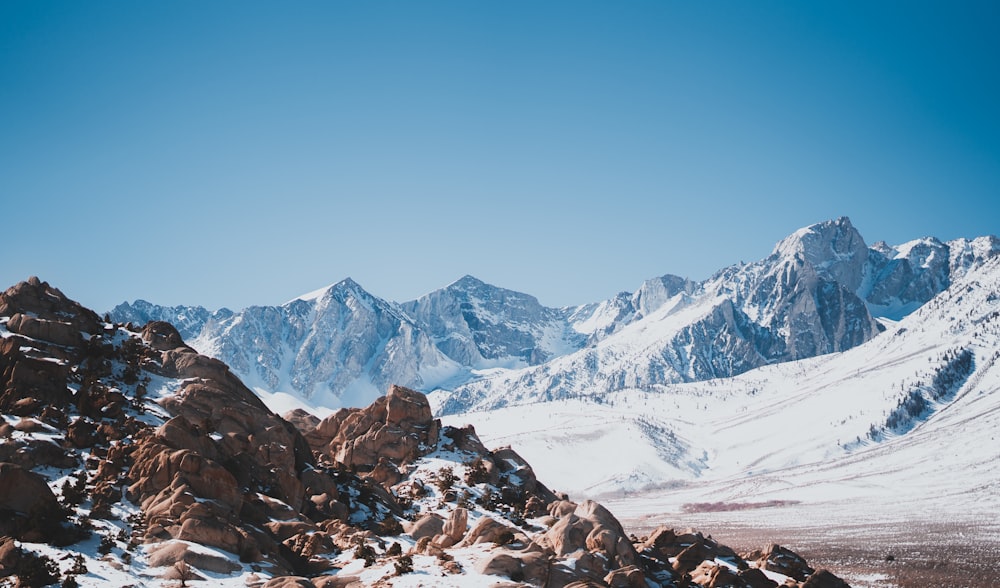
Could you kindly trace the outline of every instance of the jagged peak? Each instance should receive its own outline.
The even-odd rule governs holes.
[[[464,296],[470,296],[474,297],[478,293],[488,293],[488,297],[492,298],[495,294],[505,299],[516,298],[540,306],[536,297],[525,293],[497,286],[483,281],[471,275],[467,274],[439,291],[443,291]]]
[[[925,237],[903,243],[894,247],[896,257],[915,258],[913,257],[924,258],[932,251],[947,251],[947,246],[938,239],[934,237]]]
[[[338,282],[323,287],[299,296],[285,303],[287,305],[297,301],[314,302],[319,300],[330,294],[334,294],[338,293],[343,294],[350,293],[358,296],[371,297],[371,294],[366,291],[363,287],[350,277],[347,277]]]
[[[491,285],[469,274],[467,274],[456,280],[447,286],[446,288],[459,288],[476,287],[489,286]]]
[[[845,261],[861,256],[860,262],[867,258],[868,248],[863,239],[848,217],[843,216],[836,219],[818,223],[799,229],[779,242],[775,247],[772,256],[792,258],[800,258],[804,261],[818,267],[823,267],[835,262]]]
[[[35,276],[31,276],[26,280],[12,286],[0,294],[0,316],[11,317],[18,313],[25,313],[41,319],[60,322],[71,322],[78,328],[89,333],[97,332],[100,322],[96,313],[68,297],[61,291]]]

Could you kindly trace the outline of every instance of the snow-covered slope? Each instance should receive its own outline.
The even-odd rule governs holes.
[[[670,487],[652,498],[679,511],[684,503],[871,498],[920,501],[979,500],[975,508],[1000,507],[1000,463],[997,439],[1000,421],[1000,256],[968,269],[944,292],[870,341],[846,351],[764,367],[731,378],[612,392],[445,417],[449,424],[473,423],[487,444],[509,443],[536,467],[536,471],[557,489],[594,496]]]

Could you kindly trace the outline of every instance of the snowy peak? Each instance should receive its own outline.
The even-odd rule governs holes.
[[[299,301],[312,303],[333,298],[341,302],[343,302],[350,297],[366,300],[375,298],[349,276],[341,281],[324,287],[302,295],[293,299],[284,305],[292,304]]]
[[[172,323],[185,340],[192,339],[200,333],[207,323],[223,321],[231,317],[234,313],[225,307],[215,311],[211,311],[202,306],[161,306],[139,299],[132,303],[124,302],[116,306],[110,313],[118,322],[134,324],[140,326],[152,321],[163,321]]]
[[[632,297],[632,303],[637,312],[641,315],[648,315],[659,308],[669,300],[681,292],[689,294],[694,292],[696,284],[687,279],[674,275],[667,274],[653,279],[646,280]]]
[[[464,365],[479,368],[499,366],[534,365],[578,347],[582,340],[569,326],[562,311],[542,306],[534,296],[494,286],[468,275],[446,287],[432,292],[416,300],[401,304],[401,308],[429,333],[437,346],[445,355]]]
[[[847,217],[841,217],[835,220],[815,224],[797,231],[777,244],[771,257],[795,260],[809,265],[822,276],[830,278],[852,290],[856,290],[862,283],[863,273],[869,250],[860,234]]]
[[[898,321],[928,301],[971,270],[981,266],[1000,253],[1000,240],[991,235],[970,240],[958,239],[944,243],[933,237],[917,239],[893,247],[881,242],[872,247],[867,265],[865,282],[857,291],[866,301],[872,315]]]
[[[992,235],[987,235],[970,240],[963,238],[953,240],[948,242],[950,268],[956,275],[961,275],[995,257],[1000,256],[1000,239]]]
[[[470,275],[466,275],[443,289],[459,300],[473,305],[480,309],[494,314],[498,320],[516,321],[529,321],[541,313],[552,311],[541,305],[535,297],[527,294],[495,286],[482,281]],[[424,297],[432,296],[434,292]]]

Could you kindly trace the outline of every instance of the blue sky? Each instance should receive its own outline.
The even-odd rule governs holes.
[[[897,243],[929,234],[946,239],[1000,233],[1000,3],[990,2],[477,2],[7,2],[0,3],[0,200],[4,209],[2,288],[35,274],[99,311],[127,299],[214,307],[277,303],[349,276],[378,296],[402,302],[468,275],[535,295],[554,307],[600,300],[666,272],[700,279],[729,264],[764,257],[779,239],[804,225],[847,214],[867,240]]]

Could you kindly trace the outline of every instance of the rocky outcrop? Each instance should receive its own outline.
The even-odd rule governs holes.
[[[436,448],[441,425],[439,420],[433,419],[429,404],[424,395],[404,387],[393,385],[387,394],[365,409],[342,409],[320,422],[307,436],[310,446],[316,451],[332,460],[360,472],[372,472],[381,461],[385,467],[396,470],[392,475],[386,476],[385,485],[390,486],[399,481],[398,467],[408,464]]]
[[[0,463],[0,536],[10,536],[26,541],[51,541],[57,539],[57,535],[63,531],[61,524],[67,517],[60,507],[55,496],[41,476],[20,466],[10,463]]]
[[[777,572],[803,582],[814,573],[813,568],[809,567],[804,559],[793,551],[776,544],[770,544],[762,551],[752,552],[746,555],[745,559],[755,562],[758,568]]]
[[[7,328],[12,332],[60,345],[80,345],[83,341],[83,334],[93,335],[101,332],[103,323],[96,313],[69,299],[59,290],[33,276],[27,280],[9,288],[0,297],[0,316],[9,317]]]

